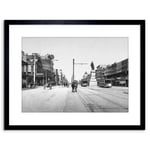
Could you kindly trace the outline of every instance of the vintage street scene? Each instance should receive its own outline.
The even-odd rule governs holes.
[[[129,94],[128,90],[129,86],[128,67],[128,38],[124,37],[54,37],[23,37],[22,40],[22,106],[22,112],[71,112],[75,113],[80,112],[119,112],[128,112],[129,106],[128,98]]]

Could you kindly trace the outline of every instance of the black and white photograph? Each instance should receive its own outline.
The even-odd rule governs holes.
[[[141,130],[145,129],[145,96],[144,98],[145,74],[144,58],[145,52],[145,20],[58,20],[5,20],[5,76],[5,99],[4,103],[5,109],[5,129],[11,130],[32,130],[110,130],[127,130],[125,129]]]
[[[1,118],[0,149],[5,150],[107,150],[147,150],[150,144],[150,91],[150,46],[149,42],[150,34],[150,5],[148,0],[141,1],[129,0],[125,1],[115,0],[93,0],[95,1],[88,0],[84,1],[80,0],[71,1],[67,0],[41,0],[43,1],[27,0],[2,0],[0,4],[1,32],[1,49],[0,53],[1,59],[0,75],[1,81]]]
[[[128,73],[128,61],[129,41],[128,37],[22,37],[22,107],[22,112],[100,112],[123,112],[128,113],[128,84],[129,80]]]

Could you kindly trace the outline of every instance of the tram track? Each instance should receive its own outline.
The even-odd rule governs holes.
[[[106,98],[107,97],[103,97],[90,91],[87,92],[93,93],[91,94],[99,97],[104,99],[102,100],[107,100],[107,102],[111,103],[116,106],[119,106],[117,107],[105,107],[101,105],[90,97],[91,96],[85,95],[88,93],[85,93],[81,92],[81,89],[80,91],[78,94],[79,96],[82,100],[82,102],[85,106],[86,107],[92,112],[113,112],[113,110],[118,110],[122,109],[120,110],[124,109],[126,111],[128,108],[125,107]],[[117,112],[121,112],[119,111],[114,111]],[[82,93],[84,94],[81,94]]]
[[[82,103],[86,108],[88,111],[89,112],[100,112],[98,111],[103,112],[105,112],[105,109],[101,107],[98,103],[93,100],[91,100],[93,99],[88,96],[84,94],[84,97],[82,93],[81,95],[82,91],[80,90],[79,89],[77,93],[80,98]]]
[[[102,95],[102,93],[97,94],[94,92],[90,90],[88,92],[92,93],[97,96],[106,100],[111,103],[120,107],[126,110],[127,110],[129,109],[125,107],[120,104],[117,103],[113,101]],[[107,93],[106,92],[106,94],[107,94]]]
[[[126,99],[126,98],[122,96],[117,96],[120,94],[116,93],[116,95],[115,95],[111,93],[109,93],[105,91],[102,92],[105,94],[106,94],[110,95],[114,97],[117,97],[122,99]],[[90,90],[96,91],[95,90],[99,92],[101,90],[99,89],[94,89],[90,88]]]

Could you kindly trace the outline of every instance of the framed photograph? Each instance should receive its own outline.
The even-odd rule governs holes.
[[[145,20],[5,20],[4,23],[4,130],[145,130]]]

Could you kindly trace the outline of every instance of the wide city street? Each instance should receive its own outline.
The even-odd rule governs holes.
[[[71,87],[56,86],[51,89],[51,90],[47,88],[47,89],[42,88],[44,87],[38,87],[34,89],[27,89],[22,91],[22,111],[25,112],[128,112],[128,88],[126,87],[119,87],[105,88],[101,88],[96,86],[90,87],[84,87],[78,86],[78,91],[76,92],[72,92]]]

